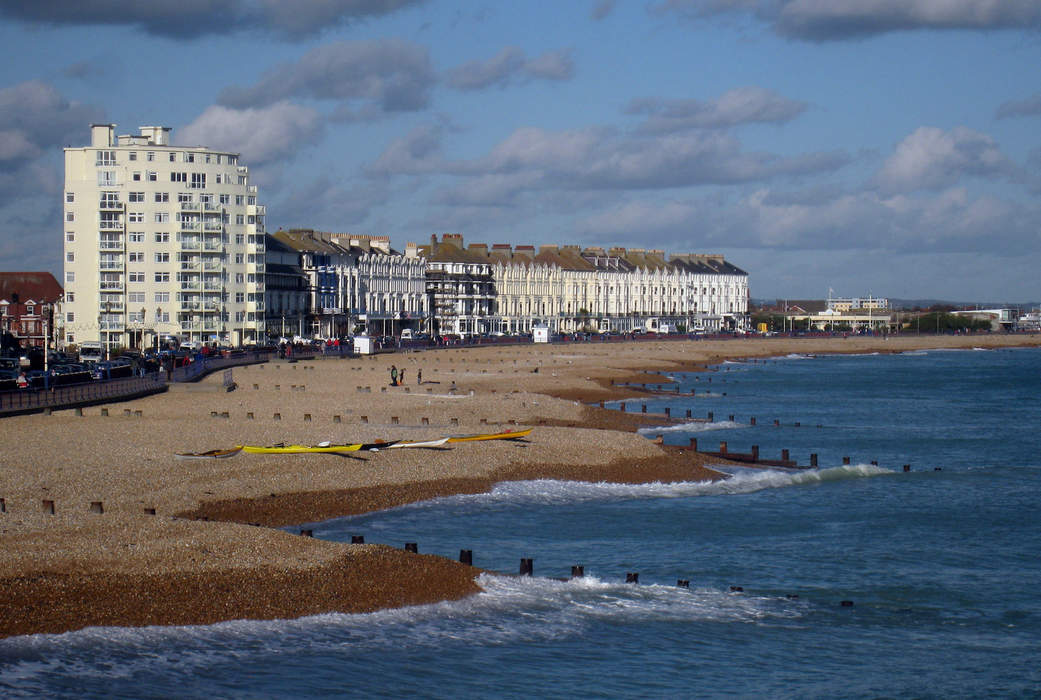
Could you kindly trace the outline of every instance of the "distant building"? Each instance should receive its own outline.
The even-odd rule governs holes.
[[[38,347],[52,347],[52,340],[56,337],[55,326],[61,322],[61,304],[64,292],[61,286],[50,272],[0,272],[0,331],[5,339],[5,345],[15,343],[23,348]]]
[[[545,326],[554,332],[594,331],[603,332],[657,331],[667,328],[713,331],[742,328],[747,326],[748,274],[717,256],[686,254],[667,257],[662,250],[581,248],[577,246],[542,245],[536,253],[534,246],[475,243],[465,247],[459,234],[446,234],[420,251],[428,260],[428,288],[436,324],[455,333],[529,333],[536,326]]]
[[[404,252],[391,250],[389,237],[323,232],[307,229],[291,229],[286,231],[280,230],[272,236],[275,241],[296,253],[299,267],[306,278],[308,299],[304,313],[294,316],[293,335],[324,338],[345,336],[358,329],[373,334],[398,334],[402,329],[420,330],[427,316],[426,263],[419,255],[415,244],[409,244]],[[276,335],[280,320],[277,311],[268,316],[268,332]]]
[[[241,343],[256,341],[263,331],[265,258],[264,237],[265,208],[257,202],[257,188],[249,183],[249,170],[239,163],[238,154],[196,146],[172,146],[169,127],[141,126],[139,135],[116,135],[114,124],[93,124],[89,146],[66,148],[63,217],[65,308],[65,342],[100,341],[111,347],[149,345],[157,335],[173,334],[187,340]]]

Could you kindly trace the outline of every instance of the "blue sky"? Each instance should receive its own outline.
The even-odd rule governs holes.
[[[623,246],[722,254],[749,273],[754,298],[822,298],[833,288],[838,295],[1020,302],[1041,299],[1041,3],[1037,0],[712,0],[461,2],[430,0],[183,0],[177,3],[73,0],[32,3],[0,0],[0,37],[8,57],[0,66],[0,268],[61,271],[62,146],[88,144],[90,122],[117,122],[119,133],[136,133],[139,125],[170,125],[174,143],[236,150],[249,165],[268,210],[268,225],[389,235],[396,247],[444,232],[462,233],[468,242]]]

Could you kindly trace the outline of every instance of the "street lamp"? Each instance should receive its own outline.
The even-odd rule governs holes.
[[[162,311],[161,307],[157,307],[155,313],[155,328],[156,350],[157,354],[159,353],[160,345],[160,337],[159,326],[161,319],[162,315]]]

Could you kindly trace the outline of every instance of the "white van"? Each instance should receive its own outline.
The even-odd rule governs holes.
[[[103,344],[99,341],[85,341],[79,344],[79,361],[82,363],[91,363],[100,361],[104,356],[104,349]]]
[[[411,329],[403,329],[401,332],[400,338],[402,341],[411,340],[413,338]]]

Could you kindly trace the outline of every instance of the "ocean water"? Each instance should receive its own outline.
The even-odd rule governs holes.
[[[801,465],[817,453],[819,469],[730,470],[731,478],[715,483],[613,485],[544,481],[499,484],[490,494],[450,497],[362,516],[311,524],[315,536],[348,541],[354,536],[456,558],[462,548],[472,550],[475,565],[499,572],[479,579],[484,592],[462,601],[360,615],[325,615],[287,621],[240,621],[208,626],[140,629],[94,628],[61,635],[37,635],[0,640],[0,696],[238,697],[394,696],[445,697],[1041,697],[1041,375],[1041,349],[920,353],[897,355],[793,357],[722,365],[709,373],[670,375],[688,395],[647,400],[648,410],[716,417],[714,421],[647,428],[680,445],[695,436],[704,450],[726,440],[732,453],[759,446],[762,458],[773,458],[785,447]],[[515,577],[521,558],[532,558],[535,577]],[[584,578],[567,580],[574,565],[584,566]]]

